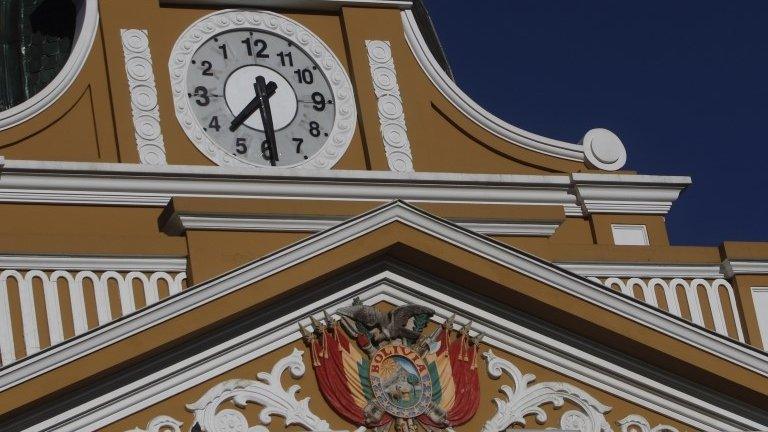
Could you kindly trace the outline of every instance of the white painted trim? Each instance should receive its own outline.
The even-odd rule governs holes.
[[[566,333],[550,336],[540,333],[530,323],[511,321],[508,317],[515,315],[514,311],[499,313],[498,303],[484,303],[481,297],[473,296],[470,301],[462,299],[460,288],[442,284],[438,281],[426,285],[413,281],[406,272],[386,270],[350,286],[329,291],[327,296],[311,303],[297,299],[298,310],[278,314],[266,324],[149,375],[50,419],[46,419],[40,414],[41,422],[26,431],[94,431],[107,425],[300,339],[296,324],[310,313],[321,319],[321,312],[350,304],[358,296],[365,304],[374,305],[383,301],[398,306],[405,304],[428,305],[436,310],[435,322],[442,323],[453,313],[458,313],[456,329],[473,320],[472,331],[485,333],[484,343],[552,370],[618,397],[696,428],[712,431],[733,430],[758,430],[767,427],[729,411],[733,402],[723,399],[710,403],[696,397],[694,389],[684,382],[661,381],[641,372],[648,366],[638,364],[640,372],[631,371],[612,361],[612,354],[600,351],[586,352],[574,346],[572,336]]]
[[[37,356],[0,369],[0,391],[13,387],[32,378],[182,314],[285,269],[299,264],[323,252],[340,246],[392,222],[400,222],[519,273],[642,325],[761,375],[768,376],[768,354],[677,318],[667,313],[568,272],[532,256],[429,215],[403,202],[397,201],[310,237],[245,266],[182,292],[165,300],[160,307],[149,307],[80,336],[75,343],[64,343],[40,352]]]
[[[163,229],[167,233],[173,235],[179,235],[190,229],[205,230],[244,231],[277,231],[300,232],[316,232],[331,228],[343,222],[349,218],[329,217],[305,218],[284,216],[276,217],[248,216],[233,217],[222,215],[205,215],[175,214],[168,221]],[[463,220],[453,222],[463,227],[484,235],[500,235],[550,237],[560,225],[560,222],[519,221],[493,222]]]
[[[585,214],[600,213],[657,214],[666,215],[683,190],[692,183],[690,177],[680,176],[659,176],[611,174],[574,173],[571,176],[575,191]]]
[[[530,150],[559,158],[581,162],[585,160],[585,146],[580,144],[572,144],[538,135],[514,126],[495,116],[480,106],[458,87],[437,62],[423,37],[414,17],[412,11],[406,10],[401,12],[402,21],[406,40],[415,58],[427,76],[441,94],[469,119],[488,131],[513,145],[517,145]],[[617,139],[610,143],[611,148],[624,154],[623,159],[607,164],[600,164],[599,168],[604,169],[616,170],[621,168],[626,160],[626,152],[621,141]],[[601,130],[591,130],[584,136],[589,142],[593,141],[590,137]],[[591,158],[597,161],[604,156],[598,158]]]
[[[646,225],[642,224],[611,224],[611,229],[614,245],[648,246],[651,245],[647,231]],[[636,237],[639,233],[639,239]]]
[[[212,197],[323,199],[365,201],[386,201],[401,199],[417,202],[473,203],[563,206],[567,215],[581,216],[581,210],[574,195],[569,192],[570,184],[569,177],[562,175],[524,175],[433,173],[399,173],[388,171],[310,170],[270,169],[173,165],[157,166],[130,164],[22,161],[6,160],[6,165],[0,176],[0,202],[114,205],[164,207],[173,196]]]
[[[187,261],[186,257],[154,257],[150,258],[126,256],[122,257],[80,256],[36,255],[0,255],[0,269],[29,270],[58,270],[81,271],[146,271],[181,272],[186,271]]]
[[[162,133],[156,85],[148,33],[147,29],[120,29],[123,50],[126,75],[129,89],[136,145],[141,163],[153,165],[166,165],[166,152]]]
[[[46,109],[62,96],[71,86],[84,66],[93,45],[98,29],[99,17],[98,0],[82,0],[77,2],[77,25],[72,50],[64,66],[54,79],[43,89],[26,101],[5,111],[0,111],[0,131],[10,128],[30,119]]]
[[[571,189],[571,181],[567,175],[528,175],[433,173],[401,173],[386,171],[264,169],[175,165],[155,166],[131,164],[6,160],[0,176],[0,202],[146,206],[154,207],[165,206],[172,196],[214,197],[324,199],[366,201],[385,201],[400,199],[416,202],[473,203],[562,206],[568,216],[583,216],[582,209]],[[646,195],[664,195],[670,188],[670,177],[600,174],[594,175],[596,180],[604,176],[615,190],[612,200],[605,201],[647,214]],[[641,180],[644,194],[634,198],[632,194],[622,195],[620,188],[625,184],[630,191]],[[686,177],[671,177],[675,179],[690,179]],[[672,204],[668,200],[665,209]]]
[[[331,11],[337,11],[344,7],[366,7],[408,9],[412,8],[412,1],[408,0],[160,0],[161,5],[201,6],[213,8],[232,7],[265,8],[272,8],[302,10]]]
[[[752,287],[751,292],[760,334],[763,348],[764,350],[768,351],[768,287]],[[758,296],[762,298],[758,300]]]
[[[718,264],[693,265],[631,263],[570,263],[558,262],[558,266],[585,277],[622,277],[627,278],[631,277],[646,278],[702,278],[706,279],[725,278]]]
[[[365,40],[367,50],[374,93],[377,99],[378,114],[381,134],[390,171],[405,172],[414,172],[413,158],[408,137],[402,98],[398,84],[396,70],[392,54],[390,41],[376,40]]]
[[[727,259],[722,262],[723,271],[727,278],[731,278],[737,275],[748,274],[761,275],[768,274],[768,261],[744,260],[735,260]]]

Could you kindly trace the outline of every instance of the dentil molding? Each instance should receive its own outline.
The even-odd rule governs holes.
[[[406,124],[402,99],[399,88],[390,42],[379,40],[365,40],[374,88],[377,101],[380,129],[384,145],[389,168],[393,171],[404,172],[414,171],[413,162]]]
[[[148,31],[144,29],[121,29],[121,36],[125,62],[125,66],[130,92],[135,137],[139,158],[142,164],[157,165],[166,165],[166,155],[160,123],[158,101],[151,54],[149,47]]]

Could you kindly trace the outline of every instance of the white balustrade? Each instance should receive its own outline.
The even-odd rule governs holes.
[[[660,309],[659,299],[657,295],[657,287],[662,290],[667,312],[685,319],[681,304],[686,304],[690,317],[690,322],[706,328],[705,315],[711,317],[715,332],[727,336],[733,336],[729,334],[726,319],[725,307],[721,299],[720,293],[723,289],[727,296],[736,333],[735,337],[740,341],[744,342],[744,337],[733,288],[727,280],[718,278],[710,280],[698,278],[688,279],[679,278],[665,279],[657,278],[643,279],[635,277],[625,278],[614,277],[600,278],[592,276],[589,279],[642,301]],[[703,291],[709,304],[709,308],[703,308],[699,295]],[[681,303],[678,293],[678,287],[683,290],[685,303]],[[640,288],[642,296],[636,295],[635,288]]]
[[[28,269],[0,269],[0,365],[8,365],[18,359],[13,329],[21,324],[25,356],[33,355],[42,348],[39,331],[38,312],[35,297],[41,295],[44,306],[50,345],[61,343],[65,339],[64,322],[62,315],[63,307],[71,310],[74,335],[79,335],[89,330],[88,315],[95,313],[98,325],[105,325],[118,317],[112,315],[111,303],[119,303],[120,314],[124,316],[135,311],[137,303],[134,294],[134,286],[137,281],[143,292],[147,307],[161,299],[161,280],[167,287],[169,296],[182,292],[186,279],[185,264],[171,266],[177,268],[166,268],[167,260],[161,262],[157,271],[148,270],[146,259],[141,260],[140,271],[125,271],[131,266],[129,257],[117,271],[97,268],[93,270],[80,270],[80,266],[74,266],[77,270],[63,270],[61,265],[51,268]],[[11,290],[15,290],[20,308],[21,322],[14,322],[12,311]],[[86,301],[90,294],[86,287],[91,285],[96,311],[88,311]],[[69,296],[68,304],[64,304],[59,292],[60,286]],[[118,289],[110,291],[110,283]],[[42,287],[42,291],[35,291],[35,286]]]

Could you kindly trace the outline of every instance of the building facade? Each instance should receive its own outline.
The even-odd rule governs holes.
[[[0,1],[3,81],[0,131],[0,431],[230,432],[286,431],[504,431],[512,429],[643,432],[768,430],[768,243],[725,242],[719,247],[670,246],[664,218],[691,181],[690,177],[641,175],[626,168],[627,152],[616,134],[597,127],[574,144],[536,135],[493,116],[470,99],[452,80],[447,62],[421,2],[401,0],[75,0],[69,8],[46,1]]]

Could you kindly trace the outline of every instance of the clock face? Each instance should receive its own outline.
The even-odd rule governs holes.
[[[232,155],[257,165],[294,166],[307,160],[322,148],[333,126],[335,115],[333,96],[327,79],[320,68],[306,53],[284,38],[262,31],[242,29],[220,33],[208,39],[192,56],[187,77],[187,91],[194,114],[211,140]],[[274,93],[265,98],[269,106],[275,142],[273,148],[270,144],[263,121],[263,106],[249,114],[245,112],[243,124],[233,124],[235,119],[257,97],[257,79],[262,76],[266,84],[274,83]],[[277,156],[272,162],[271,154],[272,149],[277,148]]]
[[[295,21],[271,12],[230,10],[211,14],[192,25],[177,41],[169,63],[177,117],[188,136],[204,154],[218,164],[257,166],[329,168],[342,156],[350,141],[356,119],[351,84],[338,59],[320,39]]]

